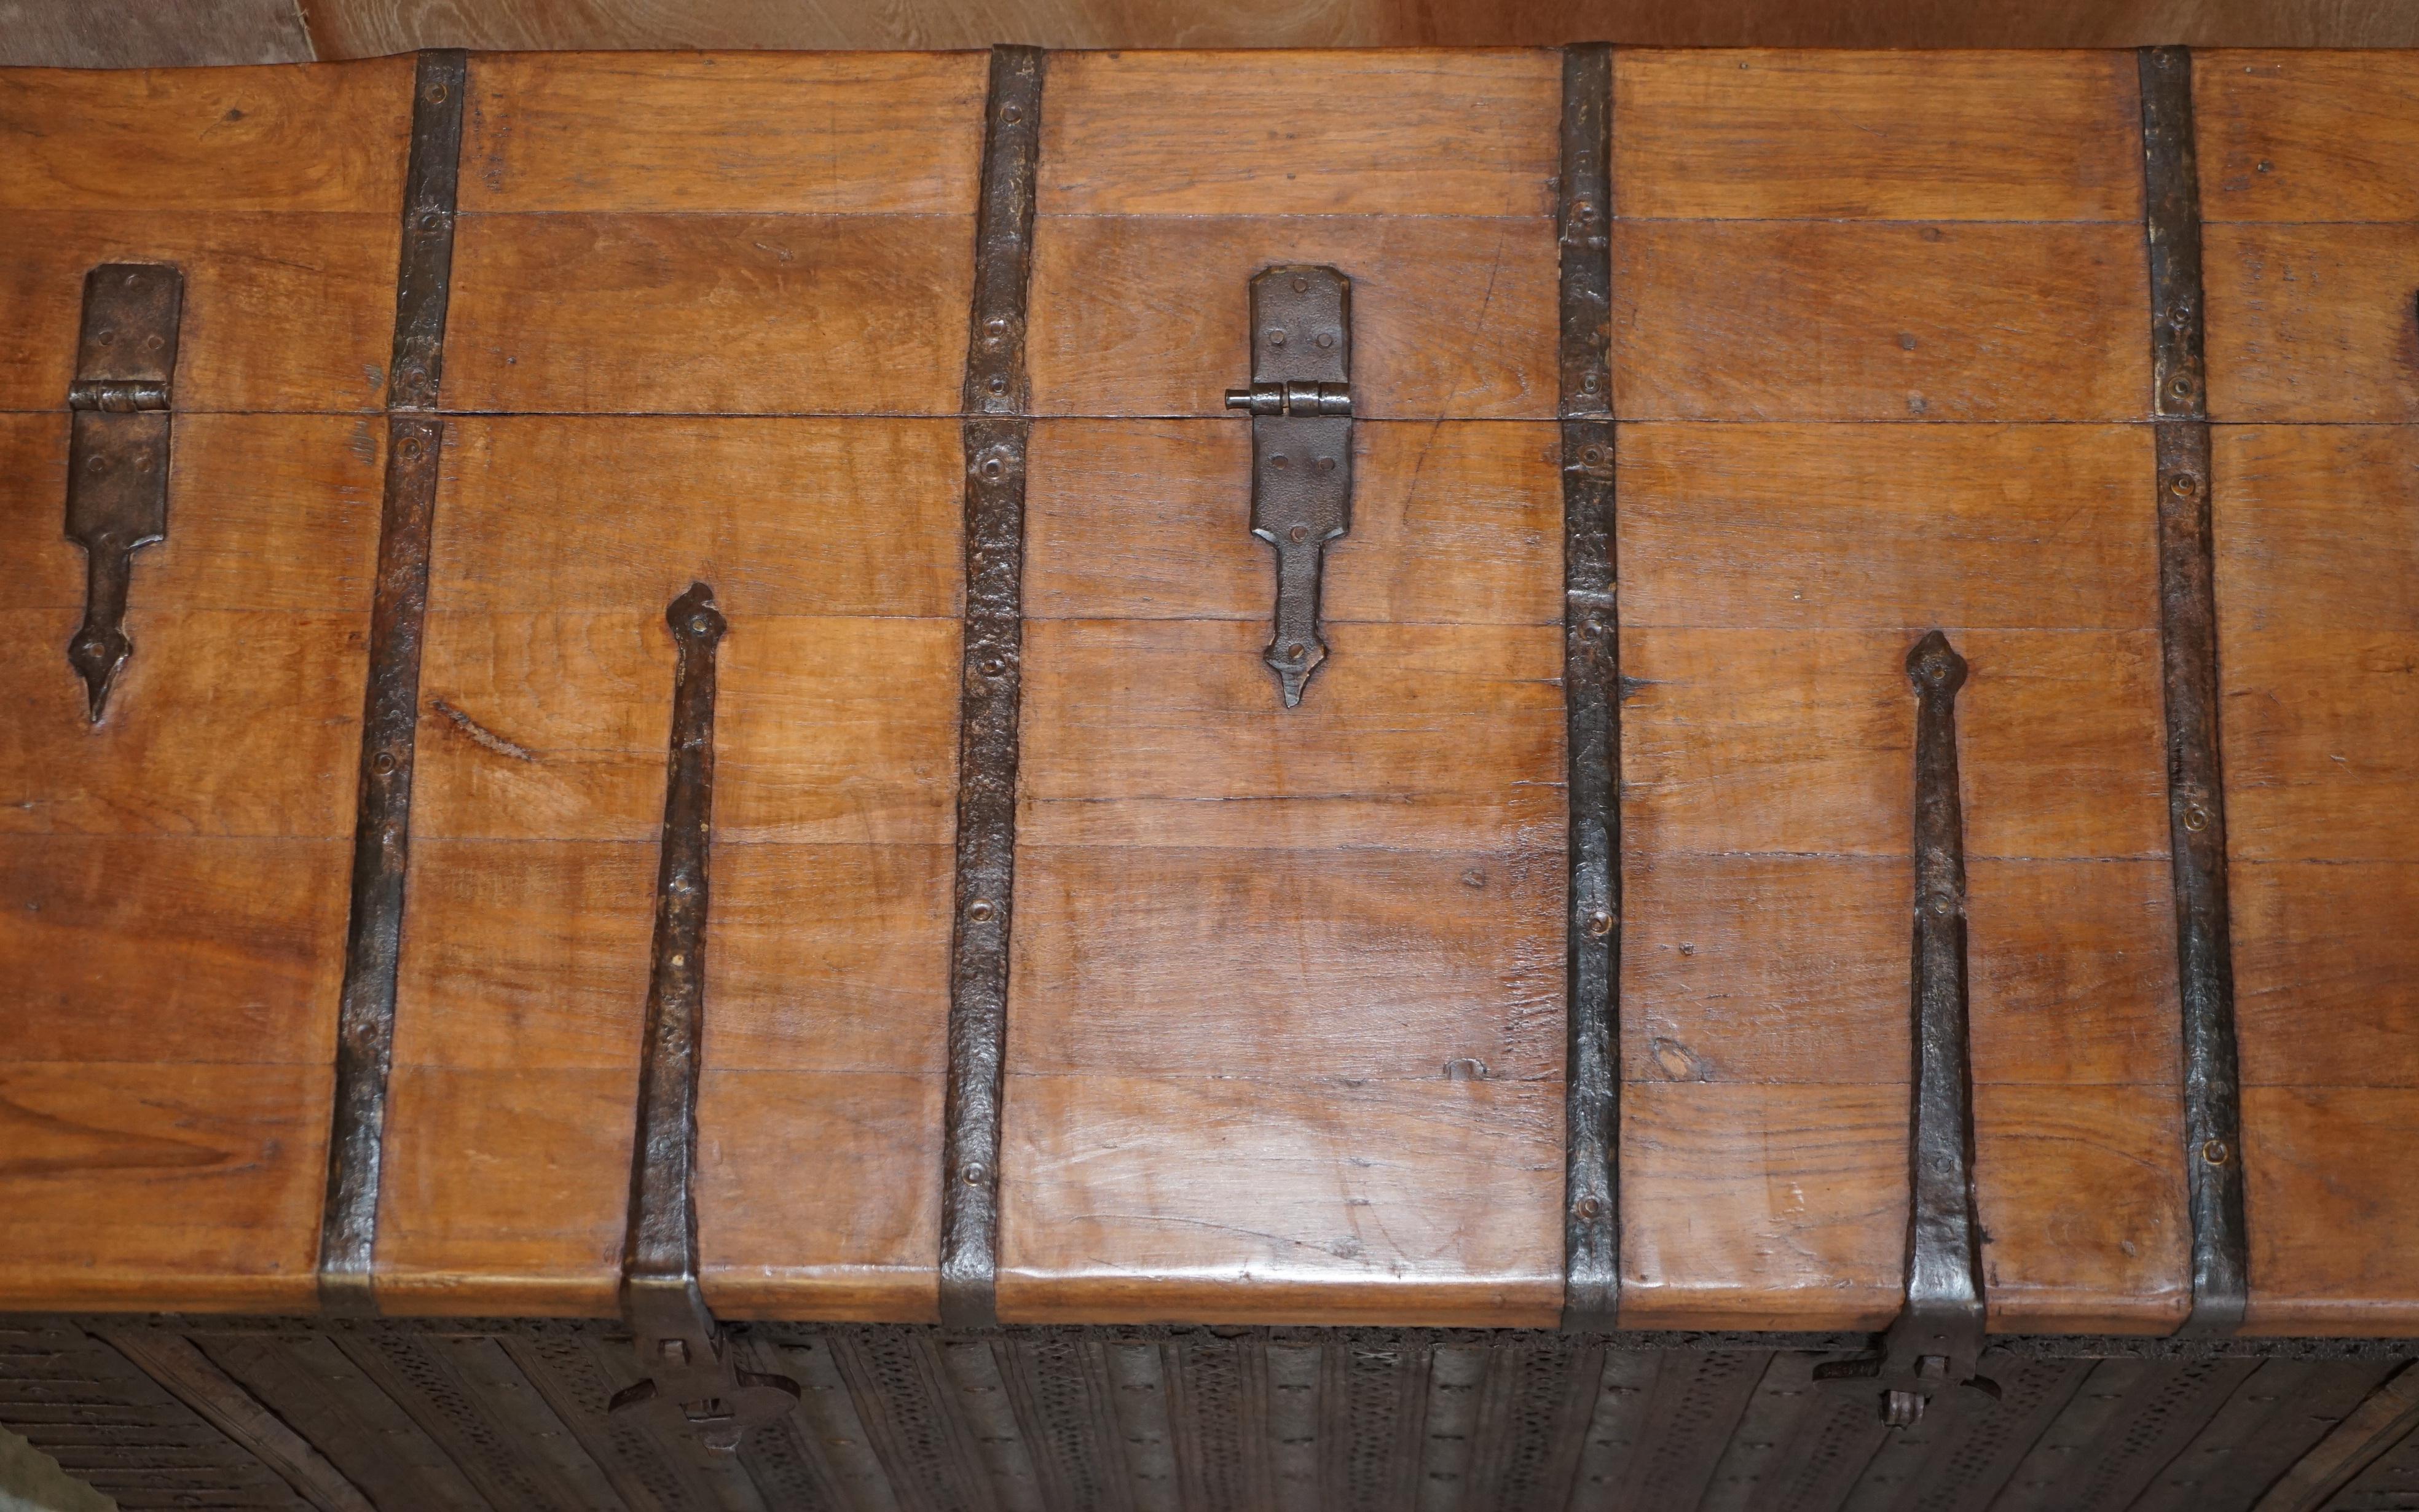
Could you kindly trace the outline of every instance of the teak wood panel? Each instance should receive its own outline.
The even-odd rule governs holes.
[[[1613,227],[1612,360],[1616,413],[1626,420],[2107,420],[2143,418],[2149,395],[2147,252],[2139,225],[2109,223],[1883,222],[1621,220]]]
[[[1262,656],[1274,586],[1270,549],[1249,534],[1249,431],[1240,420],[1043,420],[1037,425],[1030,486],[1018,878],[1003,1176],[1001,1314],[1031,1321],[1117,1317],[1546,1323],[1559,1308],[1564,970],[1559,449],[1550,426],[1485,422],[1356,424],[1355,527],[1326,558],[1328,659],[1298,709],[1285,710]]]
[[[74,371],[85,272],[95,264],[116,260],[175,263],[186,276],[174,405],[181,414],[214,410],[369,411],[381,405],[392,337],[398,222],[410,99],[410,64],[391,60],[321,69],[255,69],[109,73],[13,69],[0,72],[0,204],[11,233],[0,241],[0,409],[59,411]]]
[[[2143,200],[2135,60],[2127,53],[1903,53],[1624,50],[1614,54],[1613,200],[1619,216],[1636,219],[1802,219],[1935,221],[2096,221],[2138,223]]]
[[[2405,52],[2331,53],[2215,50],[2196,53],[2194,85],[2204,217],[2210,221],[2419,221],[2419,57]]]
[[[2212,458],[2235,951],[2245,1109],[2243,1141],[2253,1249],[2251,1323],[2266,1331],[2378,1332],[2405,1330],[2419,1320],[2419,1205],[2403,1199],[2412,1184],[2379,1141],[2419,1086],[2419,1001],[2410,947],[2419,907],[2419,433],[2406,426],[2220,426]]]
[[[396,1035],[397,1079],[379,1250],[381,1297],[397,1311],[485,1306],[574,1315],[613,1310],[634,1122],[674,660],[664,607],[693,580],[711,584],[732,628],[720,647],[701,1140],[701,1227],[710,1299],[739,1313],[910,1320],[932,1315],[959,660],[958,442],[948,421],[528,418],[460,419],[450,424],[423,677],[417,807]]]
[[[835,55],[805,57],[553,55],[478,61],[471,70],[444,404],[464,412],[946,415],[957,413],[972,276],[976,169],[982,137],[983,60],[978,55]]]
[[[473,66],[462,152],[461,208],[466,212],[654,212],[770,214],[967,214],[974,207],[986,63],[981,53],[666,53],[571,55],[539,53],[480,57]]]
[[[2164,1332],[2188,1304],[2180,1165],[2174,938],[2166,855],[2149,437],[2135,426],[1644,424],[1622,431],[1625,916],[1624,1321],[1638,1326],[1862,1327],[1887,1321],[1903,1288],[1910,999],[1914,700],[1903,668],[1906,647],[1927,628],[1945,628],[1974,668],[1958,708],[1969,880],[1978,1186],[1993,1327]]]
[[[1544,217],[1550,215],[1561,99],[1560,60],[1547,52],[1312,52],[1069,53],[1050,59],[1037,207],[1042,217],[1154,215],[1204,216],[1332,215]]]
[[[0,1264],[0,1304],[23,1306],[309,1307],[352,829],[357,733],[382,462],[380,428],[354,417],[193,415],[176,426],[167,539],[136,552],[127,627],[135,648],[98,726],[64,651],[85,604],[84,554],[62,532],[69,420],[64,413],[0,416],[0,466],[15,482],[0,513],[0,699],[12,712],[0,728],[0,963],[17,989],[1,1022],[0,1222],[11,1238]]]

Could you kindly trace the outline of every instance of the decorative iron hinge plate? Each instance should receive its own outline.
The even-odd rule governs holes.
[[[165,539],[173,376],[177,352],[182,290],[182,272],[172,265],[107,263],[91,268],[85,279],[77,373],[67,400],[72,415],[65,534],[83,547],[88,563],[85,617],[68,648],[69,661],[85,683],[90,722],[100,722],[114,680],[133,649],[123,625],[131,587],[131,556],[136,548]]]
[[[741,1369],[702,1297],[695,1184],[699,1071],[702,1046],[717,647],[728,627],[707,586],[699,582],[670,604],[666,618],[677,648],[670,756],[622,1287],[624,1319],[633,1333],[643,1379],[612,1398],[610,1412],[654,1412],[667,1427],[689,1428],[710,1451],[736,1452],[747,1429],[777,1420],[797,1404],[800,1388],[790,1379]]]
[[[1263,658],[1276,676],[1286,707],[1298,707],[1309,679],[1328,654],[1317,630],[1325,544],[1347,534],[1350,524],[1352,428],[1349,279],[1333,267],[1278,265],[1264,269],[1251,281],[1253,370],[1251,386],[1226,391],[1225,405],[1253,414],[1253,533],[1275,548],[1277,578],[1273,635]]]
[[[1885,1425],[1912,1428],[1934,1401],[1951,1397],[1960,1408],[1986,1408],[1999,1399],[1999,1386],[1980,1375],[1986,1321],[1973,1175],[1973,1129],[1968,1011],[1966,885],[1954,699],[1967,677],[1967,664],[1940,632],[1933,631],[1909,650],[1905,668],[1918,696],[1916,764],[1913,987],[1914,1078],[1910,1147],[1911,1201],[1904,1306],[1872,1355],[1815,1367],[1817,1384],[1874,1398]]]

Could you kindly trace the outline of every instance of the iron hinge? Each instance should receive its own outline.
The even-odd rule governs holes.
[[[1263,659],[1277,678],[1284,705],[1295,708],[1328,649],[1318,634],[1323,554],[1327,543],[1349,532],[1353,410],[1349,381],[1350,347],[1349,279],[1333,267],[1278,265],[1264,269],[1251,280],[1253,374],[1250,386],[1227,390],[1225,405],[1253,415],[1253,534],[1275,549],[1277,573],[1273,634]]]
[[[134,648],[123,626],[131,588],[131,556],[138,547],[164,540],[170,456],[171,385],[177,352],[182,294],[182,272],[172,265],[104,263],[88,270],[85,285],[77,373],[67,396],[72,420],[65,531],[86,554],[87,585],[85,619],[68,646],[68,659],[86,685],[88,719],[100,722],[114,681]]]

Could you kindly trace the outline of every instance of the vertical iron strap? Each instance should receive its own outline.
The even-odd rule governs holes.
[[[375,1311],[374,1260],[396,1000],[429,551],[444,425],[435,416],[451,268],[467,68],[466,53],[423,52],[417,60],[388,407],[389,430],[377,564],[373,594],[345,972],[341,991],[331,1141],[317,1272],[320,1305],[330,1312],[364,1316]]]
[[[2171,850],[2182,1021],[2185,1151],[2192,1225],[2193,1310],[2184,1327],[2194,1333],[2227,1334],[2242,1325],[2247,1302],[2247,1252],[2223,785],[2218,727],[2218,686],[2199,206],[2190,50],[2152,46],[2137,53],[2142,108],[2148,247],[2150,275],[2160,592]]]
[[[951,1326],[984,1326],[995,1321],[1001,1091],[1005,1046],[1019,734],[1025,479],[1030,428],[1025,339],[1045,55],[1039,48],[999,47],[992,53],[963,407],[965,595],[939,1291],[941,1320]]]
[[[1558,212],[1560,260],[1560,355],[1565,575],[1565,696],[1568,755],[1568,859],[1565,1244],[1564,1328],[1605,1331],[1616,1325],[1620,1283],[1618,1189],[1619,1073],[1618,998],[1622,905],[1619,834],[1619,669],[1615,520],[1615,444],[1610,360],[1611,55],[1609,46],[1594,45],[1565,49]]]
[[[1984,1334],[1985,1319],[1974,1175],[1975,1150],[1969,1039],[1967,891],[1955,701],[1968,666],[1939,630],[1923,636],[1907,657],[1907,673],[1918,693],[1914,856],[1912,1120],[1910,1133],[1910,1202],[1906,1309],[1894,1332],[1912,1335],[1907,1353],[1945,1357],[1956,1381],[1970,1376]]]
[[[704,955],[710,898],[710,856],[717,648],[728,627],[707,585],[696,582],[669,606],[666,619],[677,649],[663,823],[622,1277],[625,1311],[638,1312],[659,1291],[699,1300],[700,1258],[695,1194],[698,1084],[704,1014]]]

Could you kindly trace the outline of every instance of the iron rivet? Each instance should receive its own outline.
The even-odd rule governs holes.
[[[1288,540],[1298,543],[1305,541],[1308,533],[1306,526],[1297,524],[1288,530]]]
[[[994,339],[1004,337],[1008,328],[1008,322],[1004,317],[993,316],[986,323],[986,330]]]
[[[155,331],[144,339],[143,345],[146,350],[155,352],[164,348],[164,338]]]
[[[1290,466],[1289,456],[1282,453],[1272,454],[1271,461],[1271,466],[1281,469]]]
[[[1335,460],[1332,457],[1319,457],[1317,462],[1317,470],[1322,473],[1328,473],[1333,471],[1335,466]]]
[[[978,667],[985,676],[994,677],[1001,676],[1006,668],[1004,661],[996,657],[983,659]]]
[[[1593,466],[1600,465],[1603,459],[1603,453],[1600,448],[1589,447],[1582,451],[1582,460],[1585,465]]]
[[[689,627],[693,633],[700,634],[710,634],[712,627],[710,619],[702,614],[694,617],[689,623]]]
[[[1305,653],[1305,647],[1301,643],[1297,642],[1288,644],[1286,649],[1286,653],[1287,661],[1300,661]]]
[[[686,965],[686,957],[684,954],[675,953],[670,959],[670,964],[674,967],[682,967]]]
[[[989,379],[987,385],[989,391],[994,394],[1003,394],[1008,387],[1008,379],[1005,374],[994,374]]]
[[[88,458],[86,466],[88,471],[97,472],[103,471],[106,466],[105,457],[96,452]]]
[[[1335,340],[1333,334],[1327,333],[1321,333],[1316,339],[1316,344],[1322,349],[1332,348],[1335,344]]]
[[[968,1185],[980,1185],[988,1174],[987,1168],[982,1163],[971,1163],[963,1168],[963,1179]]]
[[[2180,397],[2187,396],[2191,393],[2193,385],[2189,377],[2179,376],[2170,382],[2170,392]]]
[[[1005,469],[1002,462],[995,457],[985,461],[980,467],[981,474],[987,479],[996,480],[1003,475]]]
[[[1014,123],[1022,119],[1021,106],[1011,103],[1003,107],[1001,114],[1002,119],[1008,122]]]
[[[978,923],[989,921],[994,915],[995,907],[987,899],[976,899],[971,902],[967,909],[969,918]]]
[[[423,451],[422,444],[417,437],[406,436],[398,443],[397,453],[400,458],[407,461],[415,460],[421,456]]]
[[[2196,804],[2186,808],[2183,817],[2184,827],[2188,832],[2198,832],[2207,829],[2211,818],[2208,809]]]
[[[441,84],[431,84],[425,92],[425,98],[432,103],[441,103],[447,97],[447,87]]]
[[[104,328],[98,332],[96,339],[101,344],[107,345],[114,344],[116,334],[114,328]]]
[[[1593,1221],[1600,1216],[1603,1211],[1603,1205],[1600,1199],[1593,1195],[1581,1198],[1577,1205],[1577,1213],[1580,1218]]]
[[[1592,373],[1583,376],[1581,386],[1584,392],[1593,394],[1598,391],[1599,386],[1599,378],[1597,374]]]
[[[2212,1165],[2224,1165],[2229,1157],[2230,1152],[2225,1141],[2213,1138],[2205,1143],[2201,1152],[2204,1160]]]
[[[392,774],[396,769],[397,764],[396,759],[392,753],[380,752],[373,758],[373,771],[379,775]]]
[[[1935,895],[1927,900],[1926,908],[1934,917],[1945,918],[1949,917],[1954,910],[1953,900],[1945,895]]]
[[[2180,496],[2189,496],[2196,491],[2197,480],[2191,474],[2178,474],[2170,483],[2171,492]]]
[[[1283,329],[1272,328],[1267,334],[1267,340],[1271,346],[1282,346],[1286,344],[1287,338],[1287,332]]]
[[[1610,933],[1612,926],[1612,917],[1608,909],[1598,909],[1590,913],[1587,925],[1589,935],[1593,938],[1603,939]]]
[[[124,280],[124,285],[128,287],[135,287],[141,283],[141,275],[137,273],[129,273]]]
[[[1306,278],[1297,276],[1290,282],[1295,292],[1306,292],[1308,285]]]

